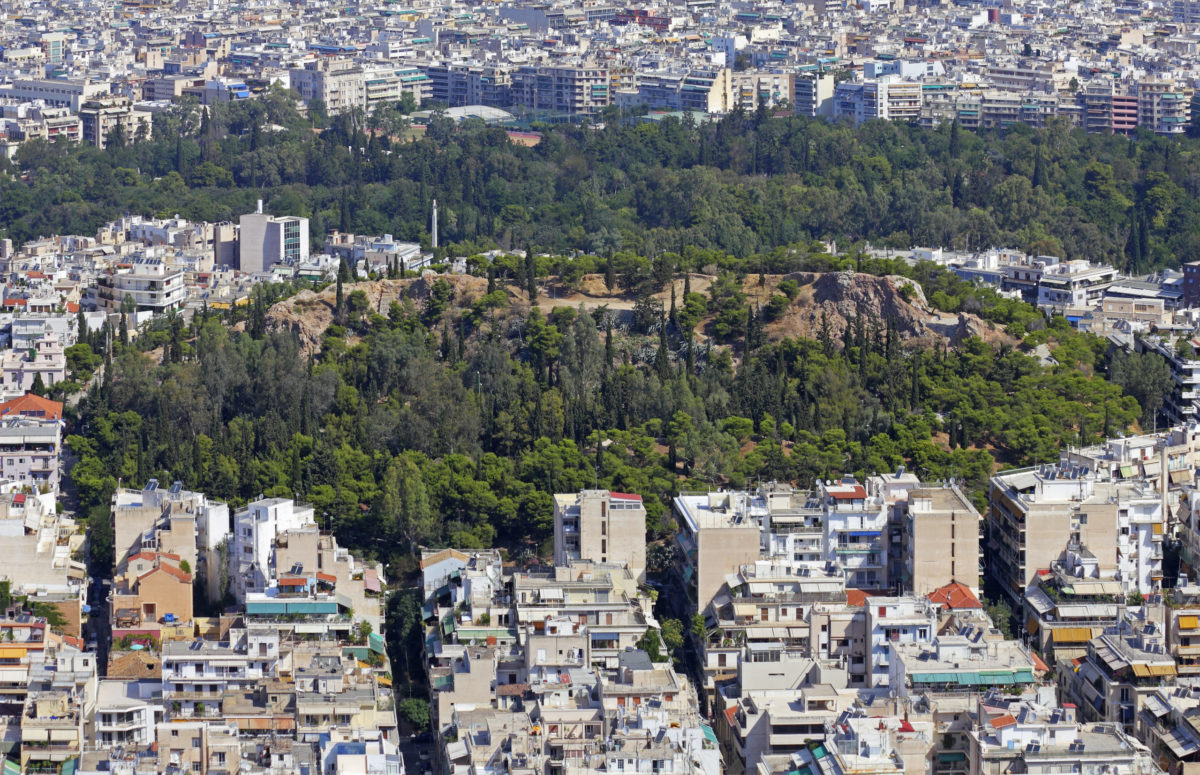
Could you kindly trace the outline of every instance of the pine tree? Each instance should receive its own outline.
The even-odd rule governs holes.
[[[949,142],[949,154],[951,158],[958,158],[961,152],[961,129],[958,121],[956,120],[951,123]]]
[[[611,250],[607,257],[605,267],[605,284],[609,293],[613,293],[616,288],[616,279],[615,264]]]
[[[36,372],[30,391],[30,392],[37,396],[44,397],[47,391],[41,372]]]

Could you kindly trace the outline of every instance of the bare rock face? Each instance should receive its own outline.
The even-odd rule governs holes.
[[[369,312],[386,316],[392,302],[409,299],[419,310],[430,297],[433,285],[439,279],[444,279],[450,286],[453,292],[451,304],[464,307],[486,292],[487,279],[464,275],[436,275],[429,273],[419,278],[367,281],[343,285],[344,296],[360,291],[366,295]],[[268,328],[295,332],[298,336],[304,353],[309,354],[318,351],[323,333],[334,321],[336,301],[336,286],[331,284],[319,292],[303,291],[272,306],[267,315]]]
[[[832,273],[794,273],[779,279],[796,281],[800,288],[784,316],[766,328],[772,339],[795,337],[817,338],[824,326],[835,341],[841,341],[846,329],[860,315],[867,325],[886,326],[889,319],[894,324],[902,340],[911,340],[932,337],[951,338],[936,330],[941,323],[941,315],[930,311],[920,286],[910,279],[900,276],[878,276],[848,272]],[[957,323],[957,316],[947,316],[948,322]]]

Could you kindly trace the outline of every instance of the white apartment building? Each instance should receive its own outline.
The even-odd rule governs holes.
[[[63,346],[59,341],[51,336],[44,336],[35,343],[33,350],[6,350],[0,357],[0,367],[4,392],[13,395],[21,395],[30,391],[39,375],[44,386],[48,388],[66,379],[66,359]]]
[[[158,313],[180,308],[186,300],[183,271],[168,266],[164,259],[149,253],[135,258],[130,266],[101,274],[97,277],[96,298],[97,306],[108,312],[118,312],[127,298],[131,299],[137,310]]]
[[[232,548],[229,561],[234,593],[239,601],[245,602],[247,593],[264,591],[277,576],[275,565],[275,542],[280,535],[290,530],[316,526],[313,507],[305,505],[299,505],[290,499],[270,498],[253,502],[235,513],[234,520]]]
[[[885,500],[879,492],[868,492],[868,488],[849,477],[845,477],[837,484],[820,484],[816,490],[824,509],[824,534],[825,560],[829,564],[845,571],[847,587],[863,589],[877,589],[885,587],[887,582],[887,544],[885,536],[888,526],[888,512]]]
[[[865,607],[865,653],[867,686],[871,688],[887,687],[889,682],[891,645],[903,643],[929,643],[937,633],[938,620],[937,609],[928,599],[919,597],[867,597]]]
[[[155,725],[162,720],[164,713],[162,703],[154,698],[163,689],[159,682],[114,679],[100,681],[94,716],[92,739],[98,744],[109,747],[124,746],[148,746],[155,740]]]
[[[279,632],[271,628],[253,628],[246,630],[231,630],[229,643],[221,643],[199,639],[192,641],[169,641],[162,644],[162,698],[166,711],[171,718],[216,717],[220,715],[221,697],[225,691],[251,688],[263,678],[270,678],[276,675],[279,658]]]

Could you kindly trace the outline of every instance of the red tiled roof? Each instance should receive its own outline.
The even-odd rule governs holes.
[[[642,501],[642,495],[610,491],[610,498],[621,500],[629,500]]]
[[[71,314],[77,314],[80,310],[80,304],[73,302],[67,302],[65,306],[67,312]]]
[[[1050,668],[1037,654],[1036,652],[1031,652],[1035,665],[1035,669],[1040,672],[1048,672]]]
[[[950,609],[982,609],[982,604],[969,588],[958,582],[954,582],[935,590],[927,596],[931,602],[939,603]]]
[[[861,607],[865,606],[868,595],[867,591],[851,588],[846,589],[847,601],[847,605],[854,607]]]
[[[854,485],[842,487],[830,487],[827,491],[830,496],[837,500],[847,500],[864,499],[866,496],[865,488],[861,485]]]
[[[26,276],[31,279],[46,279],[46,275],[40,271],[36,270],[30,270],[26,272]]]
[[[307,580],[303,578],[281,578],[278,583],[281,586],[307,586]]]
[[[336,576],[326,573],[321,572],[317,572],[316,576],[318,580],[336,583]]]
[[[27,299],[21,298],[6,298],[4,301],[4,306],[23,306],[27,304]]]
[[[0,404],[0,418],[11,416],[25,416],[40,419],[58,420],[62,418],[63,403],[49,400],[31,393],[27,393],[23,396],[4,402]]]
[[[138,577],[138,582],[158,571],[164,572],[182,582],[187,583],[191,583],[191,576],[180,569],[170,565],[164,565],[160,564]]]
[[[1016,724],[1017,722],[1015,718],[1010,714],[1007,714],[991,720],[991,724],[994,728],[999,729]]]

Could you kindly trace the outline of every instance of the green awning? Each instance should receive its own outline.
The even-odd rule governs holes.
[[[951,763],[965,761],[967,757],[965,752],[945,752],[938,754],[938,761],[941,763]]]
[[[384,639],[379,633],[371,632],[368,637],[368,645],[371,650],[379,654],[384,654],[386,650]]]
[[[21,770],[19,764],[10,760],[5,757],[3,765],[3,775],[21,775]]]
[[[706,724],[701,724],[702,731],[706,739],[715,744],[718,744],[718,741],[716,737],[714,732],[710,726]]]

